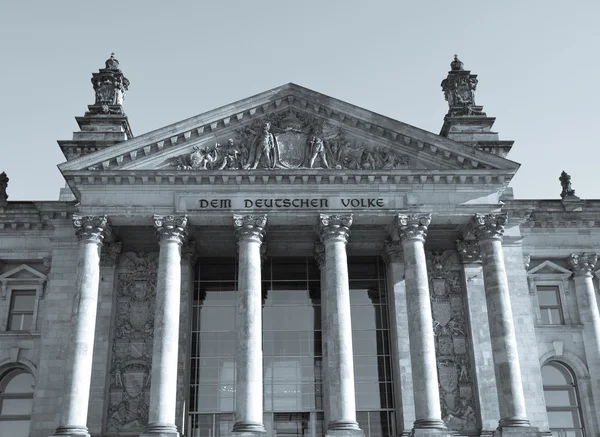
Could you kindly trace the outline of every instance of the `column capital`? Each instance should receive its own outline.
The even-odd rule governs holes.
[[[469,230],[475,237],[478,241],[493,239],[501,240],[504,233],[504,225],[507,220],[507,213],[500,213],[498,214],[475,214],[469,226]]]
[[[187,236],[187,225],[188,219],[187,215],[176,216],[170,215],[164,216],[158,215],[154,215],[154,225],[157,231],[159,242],[166,241],[174,241],[181,245],[182,245]]]
[[[109,223],[106,215],[96,216],[82,216],[73,214],[73,226],[77,229],[76,233],[79,241],[90,241],[98,244],[102,244],[105,238],[111,234]]]
[[[103,266],[115,267],[118,264],[119,258],[122,248],[122,242],[105,243],[101,250],[101,255],[100,264]]]
[[[457,249],[458,253],[463,264],[477,263],[481,263],[481,254],[478,240],[456,240]]]
[[[324,244],[318,241],[314,243],[313,250],[313,254],[321,270],[324,267],[325,263],[325,248]]]
[[[252,241],[262,243],[265,233],[265,229],[267,221],[267,214],[259,215],[236,215],[233,216],[233,221],[236,237],[238,241]]]
[[[412,214],[408,215],[400,214],[396,215],[393,225],[397,232],[401,243],[408,241],[418,241],[425,242],[427,235],[428,227],[431,221],[432,214]]]
[[[388,264],[395,261],[401,261],[403,257],[402,252],[402,248],[400,242],[396,241],[392,241],[391,239],[387,239],[384,243],[384,248],[381,253],[381,255],[385,263]]]
[[[329,240],[335,239],[336,240],[340,240],[347,244],[350,233],[349,227],[350,228],[354,219],[352,214],[341,215],[337,214],[319,214],[319,227],[318,231],[321,242],[324,243]]]
[[[595,267],[597,260],[597,254],[593,253],[575,253],[571,254],[568,260],[569,265],[575,276],[592,276],[594,267]]]

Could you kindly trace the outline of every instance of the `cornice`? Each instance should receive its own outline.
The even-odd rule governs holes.
[[[208,112],[145,134],[104,150],[80,157],[59,165],[59,169],[64,172],[98,165],[100,169],[107,170],[114,169],[143,157],[195,140],[203,136],[214,136],[216,132],[226,128],[230,128],[291,106],[315,116],[324,117],[346,128],[354,128],[379,138],[413,147],[421,153],[446,160],[453,160],[459,164],[476,169],[481,167],[508,168],[517,171],[519,164],[502,157],[481,151],[471,147],[389,118],[292,84],[284,86],[232,104]]]

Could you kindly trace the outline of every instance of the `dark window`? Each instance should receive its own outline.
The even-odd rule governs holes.
[[[8,330],[11,331],[26,331],[31,329],[33,321],[33,317],[35,305],[36,294],[35,290],[13,290],[11,299],[9,319]]]
[[[32,409],[34,386],[34,380],[31,374],[21,369],[16,369],[7,373],[0,381],[0,435],[4,436],[21,437],[25,437],[29,436],[30,422]]]
[[[563,365],[557,362],[552,362],[542,367],[542,373],[544,393],[550,428],[554,435],[558,437],[580,437],[584,436],[583,425],[581,419],[581,415],[576,384],[575,379],[570,369]]]
[[[542,321],[542,324],[546,324],[555,325],[564,324],[564,320],[560,297],[559,288],[558,286],[538,286],[537,289],[538,299]]]

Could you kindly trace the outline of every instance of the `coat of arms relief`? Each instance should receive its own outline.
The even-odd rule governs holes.
[[[328,122],[294,110],[289,110],[269,115],[235,131],[233,137],[222,144],[218,142],[213,146],[195,146],[190,153],[178,156],[171,160],[171,164],[181,170],[274,169],[336,169],[367,170],[396,169],[409,168],[409,158],[390,148],[374,145],[348,138],[344,130]]]

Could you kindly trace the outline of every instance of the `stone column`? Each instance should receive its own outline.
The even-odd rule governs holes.
[[[321,343],[322,347],[321,351],[322,355],[322,390],[324,418],[324,424],[327,425],[330,419],[329,408],[330,401],[329,394],[329,386],[327,376],[327,368],[328,364],[327,355],[327,326],[326,303],[326,292],[327,288],[326,281],[327,279],[325,263],[325,246],[319,242],[315,242],[313,252],[316,260],[320,269],[320,287],[321,291],[320,295],[321,315]]]
[[[446,427],[441,417],[441,412],[432,314],[429,290],[429,285],[424,246],[428,226],[431,220],[431,214],[399,215],[394,219],[394,227],[398,234],[404,253],[406,294],[414,396],[415,414],[415,421],[413,427],[413,434],[426,435],[446,432]]]
[[[325,276],[326,320],[327,366],[325,370],[327,374],[329,405],[329,421],[327,427],[327,435],[363,435],[356,420],[356,409],[354,379],[351,314],[350,305],[348,269],[346,250],[347,241],[350,234],[349,228],[352,223],[352,215],[332,215],[320,214],[319,221],[319,237],[325,248]]]
[[[256,434],[266,434],[263,422],[263,365],[262,342],[262,295],[261,272],[261,248],[267,221],[267,215],[234,215],[233,219],[239,254],[238,269],[237,323],[236,384],[235,421],[233,428],[233,433]]]
[[[589,253],[582,253],[578,254],[573,254],[569,257],[568,261],[573,272],[573,279],[575,286],[575,291],[580,318],[583,328],[583,339],[591,383],[592,393],[594,399],[600,399],[600,315],[595,291],[593,281],[593,270],[597,261],[597,255]],[[600,424],[600,411],[596,411],[596,418]]]
[[[477,214],[471,224],[471,231],[479,241],[483,270],[483,275],[486,298],[495,372],[495,376],[499,398],[499,405],[500,415],[499,428],[512,427],[530,427],[526,412],[524,394],[510,296],[502,246],[503,226],[507,219],[506,214]]]
[[[146,431],[141,435],[156,437],[179,437],[175,423],[179,337],[180,298],[181,286],[181,247],[187,236],[187,216],[162,216],[154,215],[154,221],[159,242],[159,260],[157,277],[151,381],[148,425]]]
[[[479,407],[482,435],[491,435],[496,429],[499,415],[498,396],[495,379],[495,372],[492,358],[492,350],[487,308],[481,261],[481,254],[478,242],[474,240],[458,240],[457,245],[457,251],[462,262],[462,273],[470,330],[469,334],[473,352],[473,363],[476,380],[473,386]]]
[[[386,271],[390,325],[392,361],[394,385],[395,415],[398,434],[405,436],[409,436],[415,420],[415,409],[412,376],[410,343],[407,334],[409,330],[406,298],[405,269],[400,243],[387,241],[382,255],[386,264]]]
[[[86,425],[90,390],[98,294],[100,265],[100,250],[105,236],[110,233],[107,216],[80,216],[74,215],[73,222],[76,228],[79,241],[79,261],[77,267],[75,287],[74,307],[72,317],[72,330],[67,361],[69,364],[59,426],[56,430],[54,435],[61,436],[90,436]]]

